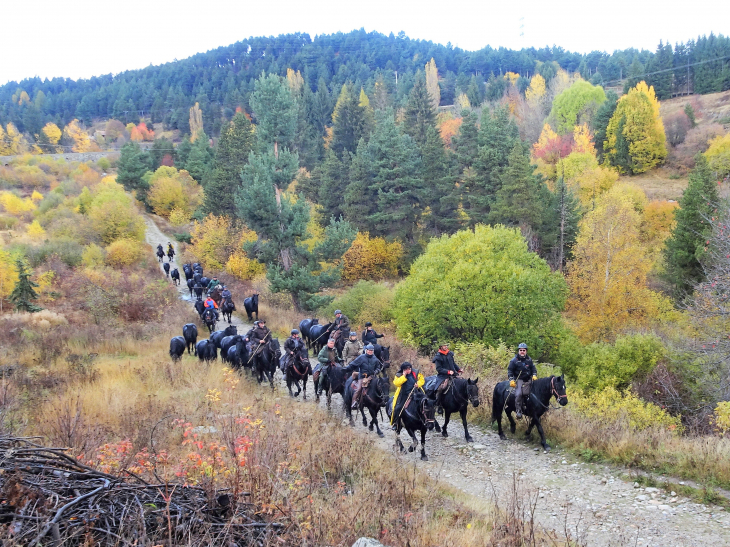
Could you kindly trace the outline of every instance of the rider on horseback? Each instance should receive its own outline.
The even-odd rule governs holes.
[[[515,393],[515,414],[518,419],[522,417],[523,409],[523,389],[526,393],[525,394],[529,396],[532,381],[537,380],[537,370],[532,360],[527,354],[527,345],[521,342],[518,347],[518,352],[509,363],[508,368],[508,377],[511,388],[516,388]]]
[[[222,288],[221,297],[224,301],[232,298],[232,295],[230,291],[227,287],[223,285]]]
[[[393,383],[397,387],[393,400],[393,410],[391,416],[391,424],[395,430],[403,409],[413,392],[417,388],[422,389],[425,382],[424,376],[419,372],[412,369],[411,363],[406,361],[400,367],[400,374],[394,378]]]
[[[359,407],[363,389],[367,388],[370,382],[371,378],[379,373],[382,367],[382,363],[374,354],[374,345],[368,344],[365,348],[365,354],[361,355],[349,364],[344,370],[345,373],[353,372],[354,391],[351,408],[356,411]]]
[[[257,351],[256,348],[261,347],[268,341],[271,333],[270,329],[265,325],[265,320],[259,320],[257,326],[253,330],[251,336],[251,341],[255,351]]]
[[[357,333],[351,330],[350,336],[344,347],[342,356],[344,361],[347,366],[356,358],[362,354],[364,347],[363,343],[357,339]]]
[[[174,248],[171,242],[168,241],[168,248],[167,252],[168,256],[170,255],[174,255],[175,253]]]
[[[373,328],[371,322],[366,322],[365,325],[366,329],[362,332],[362,340],[364,344],[372,344],[374,345],[378,343],[377,340],[385,336],[382,334],[377,334]]]
[[[205,308],[207,309],[211,309],[215,312],[216,321],[219,319],[218,306],[212,298],[211,296],[208,296],[204,303]]]
[[[291,336],[284,342],[284,354],[280,364],[282,373],[286,374],[287,370],[298,356],[299,356],[301,351],[305,349],[305,346],[300,337],[300,333],[298,329],[291,329]]]
[[[350,331],[350,326],[348,317],[342,313],[339,309],[335,311],[335,319],[333,329],[333,337],[336,341],[342,336],[346,336]]]
[[[318,399],[322,392],[325,381],[329,376],[330,367],[342,362],[342,361],[335,347],[335,342],[334,338],[329,338],[327,343],[318,354],[318,360],[319,364],[317,368],[321,371],[319,378],[319,385],[316,396]]]
[[[209,283],[207,287],[207,291],[209,294],[212,293],[215,288],[220,285],[220,282],[217,277],[214,277]]]
[[[247,332],[244,338],[244,343],[245,341],[247,349],[249,352],[253,351],[252,342],[253,331],[255,330],[259,323],[258,319],[252,323],[253,324],[252,328]]]
[[[442,403],[442,397],[449,387],[453,378],[464,371],[455,364],[453,352],[449,351],[449,344],[441,344],[436,355],[432,361],[435,364],[439,382],[438,387],[435,393],[436,397],[435,402],[438,407],[439,414],[443,414]]]

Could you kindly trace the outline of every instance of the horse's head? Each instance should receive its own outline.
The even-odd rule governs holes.
[[[233,325],[229,325],[224,331],[224,336],[230,336],[237,335],[237,326]]]
[[[424,395],[418,403],[419,417],[428,430],[433,430],[435,423],[435,415],[436,405],[434,400],[427,397]]]
[[[258,306],[258,303],[259,293],[253,293],[251,297],[251,301],[254,306]]]
[[[568,404],[568,400],[566,392],[566,383],[563,375],[559,376],[553,376],[551,383],[552,395],[554,395],[561,406],[564,406]]]
[[[389,394],[389,382],[388,378],[381,377],[377,377],[375,382],[376,386],[376,395],[379,399],[380,406],[386,406],[388,402]]]
[[[388,368],[390,365],[390,358],[389,347],[383,346],[381,346],[381,361],[383,362],[384,368]]]
[[[477,385],[478,381],[478,378],[474,380],[467,379],[467,396],[470,402],[474,407],[478,407],[480,403],[479,396],[479,390]]]

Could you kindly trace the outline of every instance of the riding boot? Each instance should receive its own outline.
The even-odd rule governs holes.
[[[361,395],[362,387],[362,380],[355,381],[355,390],[354,392],[351,406],[351,410],[358,410],[359,406],[359,400]]]
[[[515,415],[517,419],[521,419],[523,415],[523,381],[518,379],[517,381],[515,395]]]

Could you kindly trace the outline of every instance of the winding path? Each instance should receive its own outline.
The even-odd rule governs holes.
[[[567,533],[581,544],[590,546],[725,547],[730,545],[730,513],[717,506],[705,506],[655,488],[642,488],[619,477],[630,474],[628,468],[584,463],[558,448],[545,455],[534,440],[531,445],[518,440],[501,441],[495,431],[475,426],[469,428],[475,443],[465,443],[463,429],[459,419],[449,424],[450,437],[446,439],[435,433],[428,435],[426,449],[430,460],[422,463],[418,458],[418,451],[396,456],[404,461],[416,465],[431,476],[478,498],[494,501],[502,508],[508,507],[516,487],[524,503],[529,496],[536,500],[534,516],[537,527],[554,531],[563,539]],[[356,421],[365,441],[370,440],[386,451],[393,451],[395,435],[387,429],[383,440]],[[159,230],[150,217],[146,216],[147,228],[146,239],[153,247],[170,239]],[[191,301],[181,270],[183,282],[178,289],[183,300]],[[239,326],[239,332],[244,332],[251,326],[234,315],[233,324]],[[332,413],[341,413],[339,399],[336,395]],[[313,388],[310,380],[308,387],[310,396]],[[279,389],[286,390],[282,380]]]

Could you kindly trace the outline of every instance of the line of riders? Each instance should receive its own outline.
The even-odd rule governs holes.
[[[309,364],[306,346],[298,329],[292,329],[289,337],[285,342],[280,366],[283,374],[298,360],[306,363],[317,387],[316,396],[320,397],[333,367],[342,366],[343,373],[352,375],[354,392],[350,410],[358,410],[362,403],[362,396],[373,379],[383,372],[385,365],[375,356],[375,343],[385,336],[376,332],[369,321],[359,339],[357,332],[350,330],[349,318],[339,310],[335,310],[335,327],[330,338],[318,353],[317,364],[313,371]],[[432,360],[436,369],[436,376],[426,387],[426,380],[423,374],[413,369],[412,364],[407,361],[401,364],[400,369],[393,382],[397,389],[393,399],[391,424],[395,430],[399,417],[416,390],[421,390],[426,397],[434,400],[439,414],[443,414],[443,397],[450,389],[453,379],[463,373],[463,369],[457,365],[448,344],[441,344]],[[522,418],[525,399],[530,396],[530,390],[533,381],[537,380],[537,368],[527,353],[527,344],[520,343],[516,354],[508,364],[509,393],[514,391],[516,418]],[[271,333],[263,320],[258,320],[246,336],[251,351],[266,342]],[[349,335],[340,354],[336,348],[337,339],[347,331]]]

